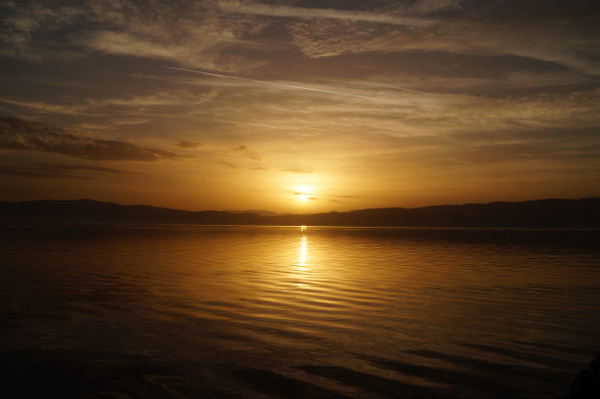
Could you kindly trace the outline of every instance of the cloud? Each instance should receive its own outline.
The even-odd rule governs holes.
[[[246,145],[240,145],[231,149],[227,150],[217,151],[221,154],[230,156],[241,157],[247,158],[257,162],[261,162],[262,158],[258,152],[254,151]],[[242,167],[236,166],[237,169]]]
[[[317,197],[312,196],[312,194],[310,193],[299,192],[295,192],[292,194],[299,197],[303,197],[300,199],[307,200],[317,200]]]
[[[394,145],[384,138],[415,138],[426,144],[431,136],[449,137],[456,133],[471,131],[483,132],[497,129],[515,128],[515,124],[527,128],[540,129],[559,126],[597,129],[598,124],[597,105],[600,100],[600,90],[588,90],[569,93],[543,93],[515,98],[494,98],[472,95],[450,95],[436,94],[426,95],[406,93],[387,93],[379,102],[373,101],[367,104],[351,103],[335,103],[304,106],[295,113],[288,112],[284,115],[274,106],[265,109],[260,118],[270,120],[272,124],[277,125],[279,121],[299,120],[306,114],[301,123],[309,125],[317,121],[319,127],[331,133],[318,136],[322,145],[331,141],[333,145],[353,142],[360,145],[359,152],[365,151],[374,146],[380,146],[382,142]],[[420,143],[411,141],[411,147]],[[285,108],[292,108],[284,104],[280,105]],[[322,147],[328,152],[330,147]]]
[[[381,90],[380,96],[387,91],[388,96],[393,94],[390,90],[398,90],[424,94],[447,93],[469,93],[474,95],[484,93],[497,97],[503,97],[507,94],[520,94],[537,90],[555,90],[560,87],[564,87],[589,84],[595,81],[593,77],[572,71],[551,72],[515,70],[517,71],[494,76],[479,77],[473,76],[417,75],[406,73],[398,73],[387,75],[375,75],[371,77],[371,81],[353,80],[355,81],[344,81],[357,89],[366,90]],[[398,82],[402,82],[402,87],[398,87]]]
[[[60,178],[64,178],[83,179],[87,180],[91,179],[91,177],[74,175],[70,173],[66,173],[58,171],[49,170],[43,167],[21,167],[6,165],[0,165],[0,174],[10,175],[42,179]]]
[[[198,133],[198,129],[202,130],[202,122],[208,120],[204,116],[210,107],[197,107],[196,101],[205,94],[204,88],[196,88],[196,92],[189,90],[172,89],[158,90],[154,92],[117,98],[89,99],[67,101],[60,97],[47,102],[34,100],[14,99],[0,97],[0,113],[24,120],[32,119],[61,120],[63,125],[76,126],[80,131],[91,132],[108,132],[112,133],[127,130],[136,130],[152,137],[160,136],[164,131],[158,131],[165,126],[175,126],[186,118],[198,118],[195,123],[195,128],[182,133],[181,137]],[[187,148],[197,147],[204,144],[193,141],[185,140],[178,140],[168,137],[172,144],[182,148]],[[186,142],[193,146],[186,147]],[[130,129],[124,128],[129,126],[134,127]]]
[[[438,13],[450,10],[460,9],[463,3],[467,3],[467,0],[420,0],[415,2],[406,4],[397,4],[398,10],[402,10],[408,14],[413,15],[425,15]]]
[[[452,104],[448,104],[431,122],[445,124],[447,129],[451,123],[463,131],[467,128],[477,129],[486,128],[493,130],[503,127],[514,127],[515,123],[523,127],[535,129],[554,128],[558,126],[596,129],[598,124],[597,111],[597,105],[600,101],[600,89],[595,90],[577,91],[566,94],[559,94],[541,93],[537,95],[515,99],[465,98]],[[427,119],[426,115],[420,117]]]
[[[4,103],[18,106],[28,108],[40,113],[51,113],[76,116],[86,113],[89,113],[89,109],[99,105],[99,102],[94,100],[86,101],[80,104],[70,104],[66,105],[58,104],[54,104],[38,101],[17,100],[5,98],[0,98],[0,102],[4,102]]]
[[[1,47],[0,54],[7,56],[40,62],[50,60],[80,58],[93,53],[103,53],[175,61],[179,64],[210,69],[218,69],[234,72],[241,66],[248,67],[262,65],[264,61],[247,59],[227,49],[256,45],[243,38],[261,30],[264,25],[253,16],[224,14],[216,9],[211,1],[179,1],[176,6],[168,1],[152,0],[141,3],[106,0],[83,0],[75,7],[71,1],[34,1],[24,2],[7,2],[4,29],[0,29],[0,40],[9,45]]]
[[[284,169],[281,171],[285,172],[297,174],[311,174],[314,172],[311,170],[304,169],[298,168],[287,168],[289,169]]]
[[[313,58],[330,57],[345,54],[372,53],[376,52],[387,53],[415,51],[442,52],[459,54],[508,55],[531,58],[554,63],[591,74],[600,75],[600,65],[597,60],[598,53],[597,38],[600,33],[591,6],[559,0],[553,7],[546,7],[542,4],[505,3],[502,13],[482,5],[469,11],[477,17],[468,17],[469,13],[464,13],[459,16],[440,18],[430,25],[411,28],[388,26],[374,28],[364,21],[353,23],[338,20],[320,19],[293,23],[289,25],[295,43],[305,55]]]
[[[117,174],[140,175],[145,174],[140,172],[135,172],[119,169],[107,167],[93,166],[87,165],[61,164],[57,164],[40,163],[38,166],[47,170],[61,171],[68,172],[91,172],[107,174]]]
[[[169,61],[179,65],[233,73],[267,65],[277,59],[263,56],[288,47],[287,36],[280,35],[261,42],[261,34],[269,28],[282,31],[288,29],[294,44],[307,56],[314,58],[363,53],[387,53],[417,51],[489,55],[511,55],[538,59],[595,75],[599,74],[597,38],[600,34],[596,18],[595,4],[591,1],[556,0],[550,3],[542,1],[503,1],[500,6],[494,2],[475,2],[464,0],[421,0],[406,2],[367,2],[353,9],[335,9],[341,2],[322,3],[319,8],[236,0],[177,1],[176,5],[168,1],[150,0],[143,3],[102,0],[83,0],[76,7],[71,0],[33,0],[21,2],[5,2],[6,11],[0,38],[5,45],[0,51],[2,55],[34,61],[80,58],[101,53]]]
[[[293,192],[292,194],[296,196],[302,197],[302,199],[309,200],[317,200],[317,197],[312,196],[312,193],[300,192]]]
[[[0,104],[6,113],[26,119],[41,115],[61,115],[69,117],[79,122],[83,116],[88,118],[86,122],[77,124],[80,128],[88,130],[117,130],[124,126],[140,125],[146,124],[148,129],[152,128],[151,122],[155,122],[159,119],[172,119],[175,113],[180,117],[201,114],[205,110],[201,107],[197,107],[199,102],[210,101],[212,91],[206,92],[204,88],[195,90],[167,89],[141,94],[131,94],[124,97],[100,98],[95,99],[87,98],[76,101],[72,99],[61,97],[48,101],[7,98],[0,97]]]
[[[42,179],[63,178],[90,180],[96,178],[89,176],[90,171],[93,175],[102,174],[135,175],[143,175],[143,173],[135,172],[112,168],[84,165],[60,164],[54,164],[40,163],[33,167],[25,167],[6,165],[0,165],[0,174],[4,174]]]
[[[252,79],[236,76],[219,74],[203,71],[172,67],[167,66],[166,68],[182,71],[200,74],[210,76],[222,78],[240,80],[244,81],[257,83],[289,89],[303,90],[317,92],[327,94],[339,95],[353,97],[364,97],[353,94],[338,92],[320,89],[312,87],[293,85],[269,81]]]
[[[185,140],[177,140],[174,144],[174,145],[182,148],[191,149],[197,148],[203,146],[203,144],[198,142],[193,142]]]
[[[238,165],[234,164],[224,160],[221,160],[220,163],[230,168],[235,169],[242,169],[242,167]]]
[[[0,39],[5,45],[0,48],[0,55],[35,61],[81,58],[75,51],[60,46],[57,42],[53,41],[47,33],[65,26],[82,17],[83,9],[69,6],[63,6],[53,7],[49,4],[45,5],[41,2],[36,1],[22,2],[11,1],[3,3],[3,18],[0,27]]]
[[[181,159],[182,155],[164,151],[147,148],[121,141],[90,138],[67,132],[61,129],[40,123],[35,123],[9,118],[0,118],[0,148],[24,151],[38,151],[63,154],[68,156],[96,161],[109,160],[140,161],[150,162],[168,159]]]
[[[328,8],[307,8],[291,6],[267,4],[252,2],[244,2],[237,0],[221,0],[216,3],[220,10],[233,14],[246,14],[276,17],[311,19],[328,19],[350,21],[356,21],[385,24],[393,25],[412,26],[422,26],[429,25],[430,21],[424,19],[387,13],[363,11],[351,11]]]

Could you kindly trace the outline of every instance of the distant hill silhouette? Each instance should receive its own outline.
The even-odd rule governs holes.
[[[51,200],[16,202],[0,202],[0,221],[5,222],[61,223],[125,223],[188,224],[254,224],[259,221],[260,216],[246,213],[235,213],[220,211],[203,211],[197,212],[141,205],[121,205],[109,202],[103,202],[86,199],[78,200]]]
[[[278,213],[273,211],[265,210],[257,210],[253,209],[251,210],[225,210],[225,212],[234,213],[246,213],[255,214],[261,216],[274,216],[287,215],[287,212],[286,214]]]
[[[345,212],[335,212],[304,215],[289,215],[263,216],[251,213],[241,213],[230,211],[189,211],[140,205],[122,205],[85,199],[68,201],[49,200],[20,202],[0,202],[0,223],[140,223],[149,224],[262,225],[365,226],[432,227],[547,228],[600,228],[600,198],[577,199],[552,199],[518,202],[499,202],[480,204],[429,206],[420,208],[389,208],[367,209]]]

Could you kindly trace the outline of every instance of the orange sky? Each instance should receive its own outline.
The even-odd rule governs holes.
[[[118,2],[109,0],[5,2],[6,13],[1,25],[0,86],[0,201],[89,198],[126,204],[146,204],[193,210],[214,209],[265,209],[281,212],[314,212],[390,206],[415,207],[435,204],[600,196],[600,90],[598,9],[592,2],[561,0],[551,2],[438,0],[390,1],[238,1],[234,0]]]

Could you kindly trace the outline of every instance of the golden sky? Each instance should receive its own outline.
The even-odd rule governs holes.
[[[126,204],[145,204],[192,210],[262,209],[295,213],[396,206],[411,207],[441,204],[600,196],[600,7],[596,1],[553,0],[375,0],[371,1],[309,0],[244,1],[240,0],[82,0],[78,1],[6,0],[1,2],[0,99],[0,201],[89,198]]]

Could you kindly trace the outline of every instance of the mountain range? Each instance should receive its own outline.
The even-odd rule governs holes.
[[[497,202],[482,204],[446,205],[413,208],[387,208],[365,209],[346,212],[336,212],[296,215],[258,214],[247,212],[225,211],[190,211],[141,205],[123,205],[86,199],[74,200],[49,200],[18,202],[0,202],[0,223],[6,224],[37,223],[90,224],[107,223],[237,225],[377,226],[398,227],[525,228],[600,228],[600,198],[588,198],[584,199],[550,199],[516,202]]]

